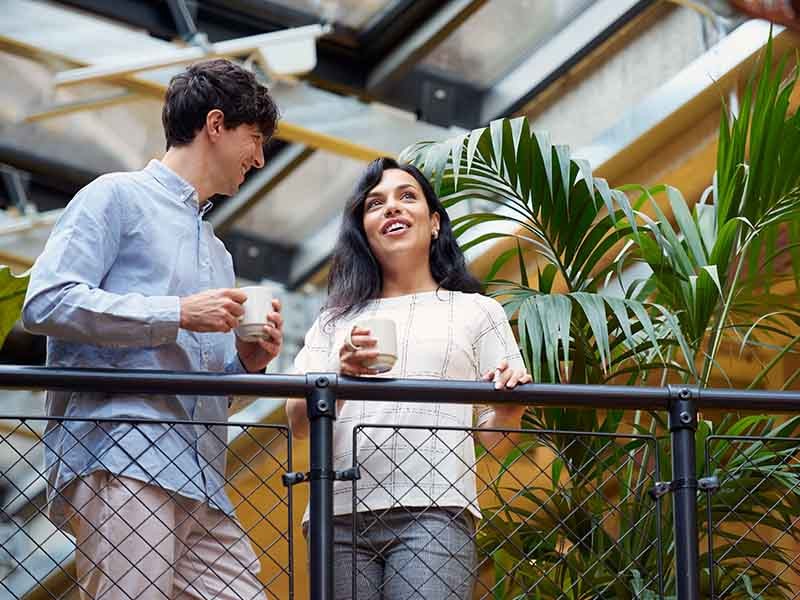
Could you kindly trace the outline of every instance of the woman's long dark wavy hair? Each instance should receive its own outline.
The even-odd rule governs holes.
[[[438,237],[431,240],[431,248],[429,261],[431,274],[440,287],[448,290],[474,293],[482,291],[481,283],[467,269],[464,256],[454,237],[450,219],[428,180],[415,166],[408,164],[399,164],[392,158],[383,157],[373,161],[368,165],[344,211],[340,233],[333,255],[328,284],[328,298],[325,308],[330,311],[327,320],[328,324],[348,315],[360,311],[370,301],[378,298],[382,289],[382,273],[380,265],[371,250],[363,226],[364,203],[367,195],[380,182],[385,170],[398,169],[410,174],[419,184],[425,196],[431,215],[438,212],[440,220]]]

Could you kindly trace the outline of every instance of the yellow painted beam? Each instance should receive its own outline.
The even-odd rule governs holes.
[[[23,600],[51,600],[54,598],[62,598],[66,599],[77,598],[78,594],[75,585],[76,576],[74,559],[71,559],[67,562],[62,564],[58,569],[54,570],[42,581],[29,592],[23,596]],[[69,591],[68,595],[64,594]]]
[[[33,266],[33,262],[30,258],[5,251],[0,250],[0,264],[10,267],[11,271],[17,274],[19,274],[29,269]]]
[[[138,100],[142,97],[137,94],[127,91],[122,91],[97,98],[59,104],[53,105],[46,109],[30,114],[25,117],[25,121],[29,123],[46,120],[51,118],[88,110],[95,110]]]
[[[8,436],[20,436],[30,440],[40,440],[41,436],[33,429],[28,425],[16,420],[5,419],[0,421],[0,434],[9,441]]]
[[[393,156],[394,152],[369,147],[306,128],[290,122],[280,121],[276,133],[276,137],[288,142],[298,143],[346,157],[367,162],[382,156]]]

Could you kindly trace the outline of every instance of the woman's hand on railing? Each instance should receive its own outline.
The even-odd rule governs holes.
[[[495,369],[487,371],[482,378],[485,381],[493,381],[495,385],[495,389],[512,389],[520,384],[530,383],[532,379],[525,369],[514,369],[510,367],[507,360],[503,359]]]
[[[512,389],[519,385],[530,383],[532,379],[525,369],[512,369],[507,362],[504,358],[495,370],[486,371],[481,380],[493,382],[496,390]],[[487,421],[483,423],[481,427],[503,429],[519,429],[521,425],[521,419],[527,407],[526,405],[505,403],[492,406],[492,411]],[[518,438],[517,434],[498,432],[480,431],[478,435],[480,442],[497,457],[505,456],[514,446]]]

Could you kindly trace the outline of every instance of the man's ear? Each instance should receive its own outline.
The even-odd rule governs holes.
[[[209,111],[206,117],[206,124],[205,124],[208,135],[213,140],[217,139],[220,135],[224,126],[224,113],[218,109],[214,109]]]

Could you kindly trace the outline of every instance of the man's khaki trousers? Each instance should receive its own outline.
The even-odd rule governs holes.
[[[258,581],[259,564],[248,539],[236,521],[205,503],[185,498],[153,485],[100,470],[69,484],[63,494],[74,509],[68,524],[76,538],[76,570],[81,599],[123,600],[140,599],[144,600],[185,599],[264,600],[263,585]]]

